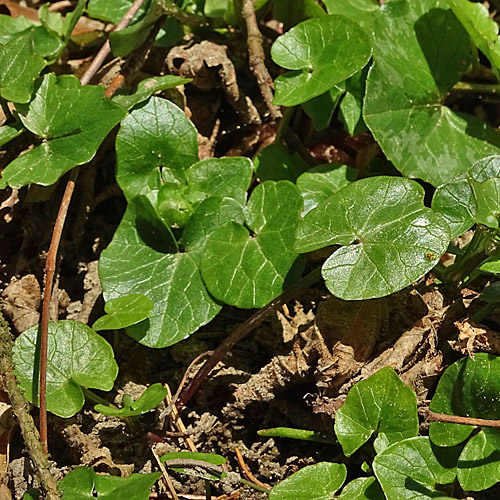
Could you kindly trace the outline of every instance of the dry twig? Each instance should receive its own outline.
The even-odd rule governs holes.
[[[262,482],[255,477],[248,467],[245,462],[242,454],[239,448],[235,447],[234,449],[238,463],[243,473],[247,479],[257,485],[266,489],[271,490],[271,487],[267,484]]]

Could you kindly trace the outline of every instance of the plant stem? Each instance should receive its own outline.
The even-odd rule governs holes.
[[[455,91],[475,93],[500,94],[500,84],[490,84],[470,82],[458,82],[452,87],[451,91]]]
[[[283,116],[279,122],[277,132],[276,131],[275,143],[280,143],[283,139],[285,135],[286,130],[295,111],[296,107],[288,107],[284,109]]]
[[[338,441],[324,433],[320,432],[303,429],[297,429],[285,427],[278,427],[276,428],[264,429],[257,431],[257,435],[265,437],[280,437],[301,440],[323,443],[334,444],[338,444]]]
[[[213,352],[208,359],[195,376],[182,392],[179,397],[177,406],[185,406],[201,385],[212,370],[225,356],[229,352],[248,334],[256,328],[270,315],[292,299],[300,291],[311,286],[321,278],[321,268],[319,267],[298,281],[295,285],[265,306],[254,314],[238,327]]]
[[[210,21],[207,17],[186,12],[181,9],[171,0],[158,0],[158,3],[162,10],[165,15],[172,17],[181,24],[197,26],[201,27],[210,25]]]
[[[269,489],[259,486],[256,484],[243,478],[240,478],[240,483],[250,487],[258,491],[269,494]]]
[[[35,471],[45,498],[48,500],[58,500],[60,499],[55,480],[50,473],[48,459],[42,448],[39,434],[32,417],[29,412],[30,406],[28,402],[24,397],[18,385],[13,371],[12,354],[12,336],[8,325],[0,311],[0,372],[2,375],[3,386],[8,394],[13,411],[17,418],[29,456],[33,463]]]
[[[453,423],[457,424],[478,426],[500,428],[500,420],[493,420],[469,417],[466,417],[436,413],[426,408],[423,412],[427,420],[431,422],[438,422]]]

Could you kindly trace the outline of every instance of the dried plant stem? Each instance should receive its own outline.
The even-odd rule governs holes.
[[[0,372],[2,376],[3,386],[7,392],[14,412],[17,418],[27,450],[32,461],[44,496],[48,500],[59,500],[60,497],[57,491],[56,482],[50,473],[48,459],[42,449],[39,434],[32,417],[29,412],[29,404],[24,397],[18,385],[13,372],[12,353],[12,336],[9,328],[3,316],[0,311]]]
[[[281,117],[281,113],[278,106],[273,105],[273,81],[269,73],[265,64],[265,54],[263,48],[263,39],[256,20],[254,0],[242,0],[242,16],[245,21],[247,32],[247,42],[249,57],[249,66],[256,78],[260,89],[266,104],[273,119],[277,119]]]
[[[470,417],[466,417],[436,413],[430,410],[426,409],[424,413],[427,421],[434,422],[441,422],[458,424],[478,426],[485,427],[493,427],[500,428],[500,420],[493,420],[477,418]]]
[[[53,286],[58,250],[68,210],[80,169],[74,168],[70,174],[60,205],[53,231],[45,266],[45,280],[42,310],[40,338],[39,398],[40,414],[40,438],[44,452],[48,454],[46,391],[47,357],[48,337],[48,327]],[[107,42],[107,53],[104,45],[81,79],[82,85],[86,85],[97,71],[109,52],[109,42]],[[135,0],[130,8],[114,30],[120,30],[126,27],[134,17],[144,0]]]
[[[299,280],[295,285],[264,307],[259,310],[243,323],[218,346],[214,351],[192,380],[181,393],[178,400],[178,406],[185,406],[201,385],[212,370],[225,356],[229,352],[248,334],[260,325],[264,320],[281,307],[295,297],[298,292],[311,286],[321,278],[321,269],[317,268]]]

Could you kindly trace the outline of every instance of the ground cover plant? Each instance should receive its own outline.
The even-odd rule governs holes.
[[[81,0],[42,4],[34,0],[19,4],[5,1],[0,14],[0,221],[2,424],[0,437],[1,493],[6,498],[79,498],[358,499],[497,498],[500,486],[500,388],[499,375],[500,171],[499,42],[495,5],[465,0],[299,0],[150,0]]]

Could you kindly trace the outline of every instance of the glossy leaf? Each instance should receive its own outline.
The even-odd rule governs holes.
[[[136,196],[143,194],[155,199],[154,192],[158,190],[163,182],[168,181],[181,183],[185,180],[185,170],[192,164],[198,160],[197,132],[193,124],[179,108],[169,101],[153,96],[148,102],[133,110],[121,124],[116,141],[117,163],[117,181],[129,201]]]
[[[275,104],[289,106],[300,104],[324,93],[339,83],[344,81],[366,65],[371,55],[371,47],[368,37],[358,24],[342,16],[326,16],[305,21],[278,38],[272,47],[271,54],[274,62],[287,69],[295,70],[278,77],[275,81],[276,92],[274,100]]]
[[[205,462],[213,465],[220,466],[226,463],[226,460],[223,456],[213,453],[188,452],[185,451],[181,452],[173,452],[165,454],[161,457],[161,461],[174,471],[179,473],[193,476],[208,480],[215,481],[227,476],[224,472],[220,474],[211,473],[210,471],[204,471],[202,467],[187,467],[189,466],[182,467],[169,465],[169,460],[179,459],[188,461],[191,460],[195,460]]]
[[[413,390],[406,386],[397,375],[393,368],[387,366],[367,379],[356,383],[349,392],[345,404],[336,412],[335,425],[335,432],[346,456],[350,456],[369,440],[371,436],[375,435],[374,447],[376,452],[380,452],[390,445],[398,441],[418,435],[418,421],[416,396]]]
[[[297,180],[297,186],[304,200],[304,209],[302,215],[305,215],[330,196],[340,189],[355,181],[358,173],[356,169],[344,165],[334,164],[327,164],[312,168],[300,176]]]
[[[122,405],[120,409],[100,404],[95,405],[94,410],[108,416],[125,417],[138,416],[155,409],[166,396],[168,391],[160,383],[156,383],[147,388],[141,396],[135,401],[127,401],[131,398],[125,398],[126,394],[123,396]]]
[[[130,326],[146,319],[153,309],[153,304],[150,299],[143,295],[137,294],[132,294],[107,301],[104,307],[106,314],[96,320],[92,327],[93,331],[106,330],[116,330]]]
[[[309,169],[309,165],[296,153],[291,154],[287,148],[280,144],[274,143],[264,148],[255,158],[254,163],[257,176],[261,181],[275,180],[273,181],[288,180],[294,183],[300,175]]]
[[[164,75],[166,76],[150,78],[143,80],[139,83],[135,92],[129,95],[115,95],[112,100],[127,109],[130,109],[136,105],[146,100],[153,94],[162,90],[174,88],[180,85],[186,84],[192,81],[191,79],[184,78],[172,75]]]
[[[428,500],[435,497],[442,497],[444,493],[437,491],[436,486],[453,482],[456,476],[456,457],[451,452],[446,460],[441,456],[437,457],[428,437],[416,437],[397,442],[376,456],[373,462],[373,469],[387,500]]]
[[[500,151],[500,134],[473,116],[454,113],[442,103],[448,91],[460,78],[469,66],[471,59],[471,45],[469,36],[443,0],[404,0],[387,2],[375,16],[374,61],[367,80],[364,107],[364,119],[386,156],[404,176],[420,178],[436,186],[453,179],[468,170],[473,162],[483,157]]]
[[[478,208],[478,201],[473,186],[473,181],[479,183],[483,183],[488,180],[500,177],[500,156],[494,155],[482,159],[474,163],[468,171],[457,178],[440,186],[436,191],[432,200],[432,209],[443,217],[449,225],[452,238],[460,235],[473,226],[476,221],[476,216]]]
[[[50,185],[70,169],[91,160],[105,137],[111,130],[126,114],[125,109],[104,97],[104,89],[99,86],[82,86],[75,76],[66,75],[58,77],[51,74],[44,77],[32,101],[27,105],[19,107],[20,117],[25,127],[43,139],[42,144],[20,156],[6,167],[2,175],[9,186],[18,188],[30,183]],[[68,102],[72,102],[71,106],[61,105]]]
[[[324,129],[329,125],[337,105],[345,91],[345,83],[341,83],[336,85],[328,91],[310,100],[303,103],[302,106],[307,115],[311,118],[312,123],[315,130],[320,131]]]
[[[0,15],[0,45],[4,45],[17,37],[22,33],[38,25],[35,21],[30,20],[23,16],[14,17],[6,15]]]
[[[166,227],[155,226],[149,218],[144,218],[142,211],[135,203],[130,203],[110,245],[103,251],[99,265],[99,272],[106,301],[136,292],[146,296],[154,303],[154,308],[148,319],[128,328],[127,333],[144,345],[160,348],[179,342],[208,322],[219,312],[220,306],[208,293],[202,280],[198,266],[189,253],[177,253],[170,242]]]
[[[373,477],[361,477],[353,480],[346,485],[338,497],[338,500],[385,500],[385,497],[377,480]]]
[[[471,186],[474,193],[474,197],[476,201],[476,208],[475,221],[478,223],[497,230],[499,226],[500,204],[500,178],[493,178],[480,183],[476,181],[471,181]]]
[[[218,299],[228,304],[245,308],[262,307],[284,291],[286,284],[299,277],[302,270],[302,264],[297,253],[292,250],[295,230],[302,210],[302,201],[298,189],[288,181],[266,181],[254,189],[245,210],[246,225],[253,234],[244,226],[234,222],[230,222],[217,229],[208,237],[201,266],[202,275],[209,291]]]
[[[316,464],[305,467],[301,469],[273,487],[269,495],[269,500],[295,500],[299,498],[302,500],[331,500],[344,482],[347,475],[346,466],[343,464],[321,462]]]
[[[320,5],[313,0],[272,0],[273,8],[273,14],[279,21],[283,22],[285,29],[287,29],[296,25],[301,22],[311,18],[321,17],[326,16],[326,13]]]
[[[151,488],[161,475],[160,472],[148,474],[132,474],[126,478],[117,476],[97,475],[91,467],[77,467],[61,480],[58,486],[58,490],[63,493],[63,500],[85,500],[95,498],[102,500],[147,500],[151,492]]]
[[[444,220],[423,205],[424,191],[415,181],[393,177],[374,177],[357,181],[339,190],[306,215],[298,227],[295,247],[298,251],[307,252],[335,244],[344,246],[332,254],[324,264],[322,273],[328,288],[336,296],[345,300],[356,300],[381,297],[401,289],[415,281],[435,266],[446,249],[449,241],[448,226]]]
[[[17,137],[22,134],[25,130],[21,123],[16,123],[11,125],[5,125],[0,127],[0,147]]]
[[[373,27],[373,20],[374,14],[379,8],[378,2],[371,0],[323,0],[329,14],[332,15],[342,15],[347,17],[353,21],[359,23],[367,32],[371,32]]]
[[[497,76],[499,76],[500,62],[500,42],[498,34],[499,30],[498,24],[494,20],[490,18],[488,10],[485,5],[467,0],[447,0],[447,2],[470,36],[477,47],[489,60],[493,70]]]
[[[111,346],[101,337],[86,325],[73,321],[65,320],[57,322],[49,323],[48,338],[47,391],[47,409],[56,415],[67,418],[80,411],[84,403],[83,387],[104,390],[111,390],[118,371]],[[34,404],[38,406],[38,376],[32,377],[39,372],[38,343],[39,329],[38,325],[28,329],[16,339],[13,352],[17,378],[25,393],[25,397]]]
[[[430,410],[439,413],[487,419],[500,419],[500,358],[484,353],[476,353],[474,359],[466,357],[460,359],[448,367],[440,378],[436,391],[430,405]],[[436,422],[431,422],[429,432],[430,438],[437,446],[453,446],[462,442],[472,433],[475,428],[471,426]]]
[[[347,132],[352,136],[353,136],[367,129],[362,118],[362,105],[365,92],[365,88],[367,73],[366,67],[364,69],[356,73],[345,82],[346,90],[345,94],[341,100],[339,108],[340,114],[339,118],[344,122]]]
[[[117,25],[132,5],[133,0],[89,0],[87,8],[87,13],[89,17],[109,22]],[[137,17],[143,15],[146,10],[146,4],[143,4],[139,10]]]

